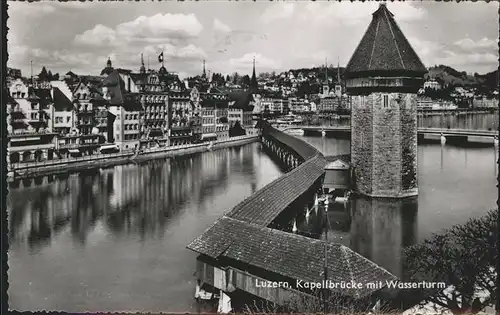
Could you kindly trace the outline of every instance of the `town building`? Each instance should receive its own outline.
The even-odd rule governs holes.
[[[139,148],[141,131],[140,127],[141,123],[140,117],[144,109],[140,101],[140,93],[127,93],[124,88],[124,83],[117,70],[107,73],[106,78],[102,82],[104,98],[109,102],[109,111],[112,115],[108,121],[108,141],[117,144],[121,150],[129,150]]]
[[[13,79],[17,79],[22,77],[22,73],[20,69],[18,69],[7,67],[7,76],[12,78]]]
[[[49,82],[39,82],[33,81],[30,83],[20,78],[11,82],[8,93],[7,108],[8,156],[8,161],[12,163],[40,161],[44,159],[52,159],[54,154],[55,146],[55,135],[52,131],[52,111],[53,101],[51,93],[51,86]]]
[[[427,81],[426,81],[423,86],[424,89],[428,88],[437,90],[441,89],[441,85],[435,80],[431,79]]]
[[[226,130],[229,130],[228,116],[230,98],[226,94],[217,92],[215,93],[201,93],[200,96],[201,116],[202,124],[202,131],[201,140],[205,141],[218,139],[218,132],[221,136],[225,136]]]
[[[289,107],[291,112],[296,113],[304,112],[307,111],[307,107],[304,99],[298,98],[294,97],[296,98],[288,98]]]
[[[260,101],[260,107],[261,105],[262,112],[267,112],[271,114],[273,113],[273,105],[274,103],[273,98],[266,97],[262,97]]]
[[[320,98],[320,102],[318,106],[318,111],[326,113],[330,112],[334,112],[338,108],[339,102],[339,101],[338,97],[332,95],[328,95]]]
[[[81,137],[78,140],[80,145],[78,150],[90,153],[94,153],[98,151],[100,144],[105,142],[104,137],[99,134],[99,128],[97,128],[96,114],[98,106],[102,105],[105,101],[99,91],[90,84],[81,81],[75,88],[73,91],[74,117],[74,125],[77,130],[77,135]],[[99,116],[101,120],[103,118]]]
[[[398,198],[418,195],[417,175],[417,91],[422,86],[426,69],[395,21],[394,16],[387,8],[386,3],[381,3],[378,9],[373,13],[372,21],[349,62],[344,74],[347,90],[352,100],[351,123],[351,162],[354,172],[355,191],[360,194],[375,197],[383,197]]]
[[[242,112],[241,116],[242,118],[240,122],[243,128],[248,128],[253,127],[253,118],[254,102],[254,98],[251,89],[246,91],[236,91],[228,93],[228,96],[231,101],[228,107],[232,109],[234,114],[238,109]]]

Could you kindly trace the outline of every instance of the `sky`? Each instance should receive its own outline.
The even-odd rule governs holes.
[[[290,69],[325,65],[325,58],[329,64],[345,66],[365,32],[378,5],[376,2],[298,1],[275,2],[265,1],[248,2],[220,1],[203,1],[109,2],[69,2],[45,1],[29,3],[9,1],[8,36],[9,67],[21,69],[25,77],[30,75],[30,61],[33,61],[33,73],[38,74],[43,66],[55,73],[63,74],[71,70],[78,74],[99,74],[110,57],[114,67],[139,70],[142,52],[146,66],[159,70],[158,56],[163,50],[166,70],[178,73],[182,77],[201,74],[204,58],[208,72],[251,74],[252,62],[255,56],[257,72],[284,71]],[[484,73],[494,71],[498,65],[498,2],[388,2],[387,7],[393,13],[398,24],[423,62],[428,67],[444,63],[460,71]]]

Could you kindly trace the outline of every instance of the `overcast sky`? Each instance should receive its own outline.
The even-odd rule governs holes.
[[[54,72],[65,73],[70,70],[78,74],[99,74],[109,55],[115,67],[138,70],[140,66],[140,54],[144,53],[146,65],[149,57],[151,68],[159,68],[158,55],[163,49],[167,70],[177,72],[182,76],[201,74],[203,58],[207,60],[207,70],[228,74],[236,71],[250,74],[253,56],[256,57],[257,72],[287,70],[291,68],[308,67],[324,64],[326,57],[329,64],[345,66],[364,33],[378,4],[372,3],[290,1],[286,2],[232,2],[226,1],[208,2],[78,2],[72,3],[43,1],[39,3],[9,2],[8,36],[9,66],[22,69],[24,75],[29,75],[31,59],[35,75],[45,66]],[[462,71],[483,73],[495,70],[498,64],[498,3],[407,2],[387,4],[402,30],[427,67],[437,64],[445,64]]]

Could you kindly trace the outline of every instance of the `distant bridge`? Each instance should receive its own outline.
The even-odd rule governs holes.
[[[456,144],[463,143],[474,143],[482,145],[492,145],[498,143],[498,131],[494,130],[453,129],[431,128],[424,128],[420,127],[417,132],[419,141],[423,141],[427,140],[432,141],[436,141],[441,140],[441,136],[445,137],[447,142]],[[296,125],[292,125],[281,129],[281,131],[302,129],[305,135],[320,135],[324,132],[326,136],[330,136],[349,137],[351,132],[351,126],[318,126]]]
[[[418,134],[431,134],[449,136],[475,136],[490,137],[494,137],[498,135],[498,131],[494,130],[484,130],[462,129],[453,129],[431,128],[426,128],[418,127]],[[279,129],[284,131],[294,129],[301,129],[305,131],[328,132],[344,132],[351,133],[351,126],[318,126],[298,125],[294,125]]]

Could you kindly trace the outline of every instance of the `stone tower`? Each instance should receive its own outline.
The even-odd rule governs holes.
[[[328,96],[329,92],[329,87],[328,74],[328,70],[327,61],[325,58],[325,79],[323,83],[323,96]]]
[[[372,21],[350,60],[344,74],[345,84],[352,101],[351,122],[351,162],[353,167],[355,192],[372,197],[383,197],[398,198],[418,195],[417,176],[417,123],[416,94],[423,83],[423,77],[427,70],[394,20],[394,16],[383,2],[373,14]]]

